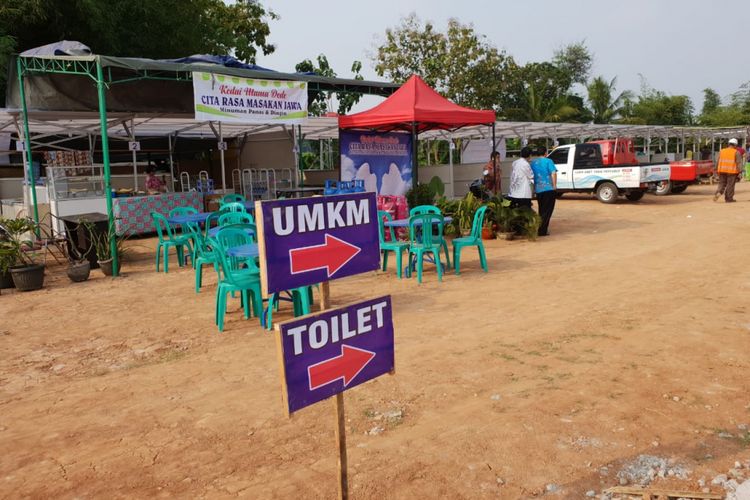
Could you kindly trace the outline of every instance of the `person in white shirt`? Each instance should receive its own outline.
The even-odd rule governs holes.
[[[530,164],[528,160],[531,155],[531,149],[528,147],[523,147],[521,151],[521,157],[513,162],[510,178],[510,184],[508,197],[511,201],[511,208],[522,207],[532,209],[532,188],[534,177]]]

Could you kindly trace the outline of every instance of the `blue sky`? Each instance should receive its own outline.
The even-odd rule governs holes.
[[[363,1],[317,0],[313,2],[290,0],[265,1],[264,4],[280,15],[281,19],[271,23],[271,40],[277,47],[275,54],[259,57],[258,64],[281,71],[291,71],[297,62],[323,53],[340,76],[350,76],[349,70],[353,59],[362,60],[364,77],[378,79],[370,56],[382,39],[386,28],[396,26],[402,17],[412,12],[443,29],[448,18],[454,17],[465,24],[472,24],[477,32],[484,35],[497,47],[505,50],[521,63],[548,60],[555,49],[583,39],[595,57],[592,74],[618,78],[618,90],[640,91],[640,73],[653,88],[675,95],[684,94],[690,96],[698,113],[702,102],[702,89],[712,87],[724,98],[750,79],[744,51],[750,37],[746,20],[750,15],[750,5],[740,0],[710,2],[693,0],[632,0],[628,1],[590,0],[559,2],[549,0],[459,2],[443,0],[396,0]]]

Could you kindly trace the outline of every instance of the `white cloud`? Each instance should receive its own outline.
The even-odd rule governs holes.
[[[369,163],[363,163],[358,170],[356,175],[356,179],[360,180],[364,180],[365,190],[369,192],[377,192],[377,179],[376,174],[370,172],[370,168]]]
[[[354,179],[357,172],[355,166],[354,161],[346,155],[341,155],[341,180],[350,181]]]
[[[398,167],[395,163],[391,163],[389,170],[383,177],[382,180],[380,194],[383,195],[404,195],[409,188],[409,185],[403,180]]]

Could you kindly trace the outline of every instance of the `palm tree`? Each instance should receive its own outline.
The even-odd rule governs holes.
[[[523,97],[522,107],[513,110],[514,118],[521,121],[544,122],[563,122],[573,120],[580,112],[571,102],[568,95],[560,95],[552,97],[546,99],[542,97],[543,92],[538,92],[534,83],[528,83],[527,89]]]
[[[600,124],[610,123],[621,115],[623,110],[623,105],[628,99],[632,99],[632,93],[629,91],[623,91],[615,99],[613,96],[616,91],[616,77],[608,82],[601,76],[595,78],[587,85],[588,99],[591,115],[593,119],[593,123]]]

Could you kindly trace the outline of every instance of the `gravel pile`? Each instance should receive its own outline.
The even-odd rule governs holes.
[[[628,463],[616,474],[620,485],[627,485],[631,484],[645,486],[649,484],[656,478],[668,478],[687,479],[691,471],[674,460],[650,455],[639,455],[636,459]]]

